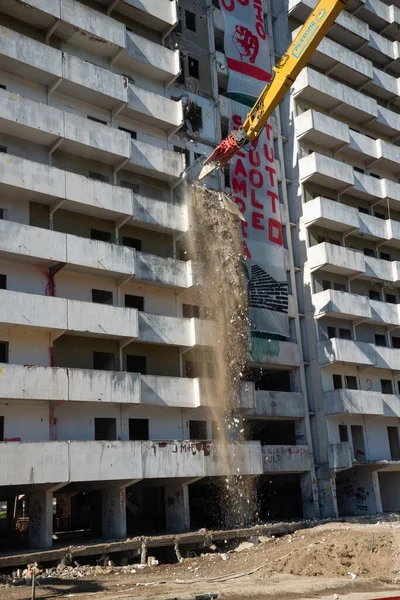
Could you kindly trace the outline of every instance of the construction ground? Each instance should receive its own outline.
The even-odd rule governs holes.
[[[267,525],[263,534],[248,536],[246,542],[239,538],[224,539],[218,534],[215,542],[211,531],[208,546],[188,552],[181,543],[182,554],[188,556],[178,562],[172,547],[149,548],[148,563],[160,562],[152,566],[140,566],[140,556],[121,567],[117,556],[87,557],[66,554],[67,560],[38,563],[34,568],[37,582],[36,599],[75,598],[81,600],[129,600],[139,598],[163,600],[175,598],[185,600],[202,594],[213,593],[220,599],[238,600],[242,598],[282,600],[324,598],[359,600],[400,596],[400,521],[396,515],[384,521],[366,519],[362,522],[333,522],[312,526],[303,523],[298,530],[292,523],[288,527],[291,533],[273,535]],[[25,600],[31,598],[30,578],[32,567],[27,573],[26,564],[18,568],[3,568],[0,577],[0,600]],[[17,580],[22,585],[12,585]],[[282,532],[282,526],[275,529]]]

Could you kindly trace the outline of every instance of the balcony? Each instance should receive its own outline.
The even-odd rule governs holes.
[[[126,51],[117,57],[115,63],[120,67],[128,67],[135,70],[140,73],[169,85],[178,76],[180,69],[179,50],[171,50],[166,47],[156,43],[131,31],[126,30]]]
[[[311,109],[295,117],[295,129],[297,138],[300,142],[303,140],[313,144],[317,144],[330,149],[335,152],[344,145],[350,143],[350,135],[348,126],[330,117]]]
[[[266,365],[264,364],[291,367],[296,367],[300,366],[300,357],[299,348],[297,344],[293,342],[275,341],[273,340],[270,345],[267,339],[267,344],[264,344],[264,340],[262,340],[260,345],[253,341],[253,346],[250,364],[255,364]]]
[[[364,273],[366,269],[364,255],[360,252],[344,247],[324,242],[308,248],[308,260],[311,271],[322,269],[328,272],[341,274],[346,276],[358,273]]]
[[[162,258],[154,255],[138,252],[136,255],[136,279],[144,281],[150,284],[163,285],[178,289],[185,289],[189,288],[193,285],[192,266],[191,262],[181,261],[170,258]]]
[[[149,91],[130,83],[128,87],[128,103],[125,108],[121,111],[121,114],[133,119],[139,120],[139,121],[164,130],[168,132],[173,132],[183,124],[183,116],[182,101],[175,101],[160,95]]]
[[[350,414],[379,416],[400,418],[400,396],[373,391],[343,389],[341,390],[331,390],[324,393],[324,411],[327,416]]]
[[[357,209],[341,203],[321,197],[318,197],[304,204],[303,209],[303,221],[307,228],[317,224],[320,228],[344,232],[359,228],[360,224],[360,214]]]
[[[354,184],[353,168],[349,165],[321,154],[315,152],[299,160],[299,176],[302,184],[310,182],[332,189],[340,190]]]
[[[8,325],[39,328],[62,333],[67,331],[89,336],[110,337],[114,339],[130,338],[135,339],[139,337],[138,318],[138,312],[133,309],[127,309],[119,307],[65,299],[63,298],[43,296],[5,290],[0,290],[1,322]]]
[[[294,392],[265,391],[261,390],[255,392],[256,404],[254,409],[247,413],[246,417],[260,417],[297,419],[305,417],[305,411],[303,394]]]
[[[398,305],[374,300],[369,300],[371,311],[371,320],[376,323],[389,325],[393,327],[400,326],[400,317],[398,307]]]
[[[199,391],[199,379],[146,375],[134,373],[65,368],[57,368],[9,364],[2,363],[0,367],[2,375],[0,379],[0,399],[33,401],[40,400],[83,402],[93,402],[131,404],[142,404],[148,406],[166,406],[184,408],[195,408],[203,404],[207,404],[206,399]]]
[[[377,361],[375,347],[371,344],[364,342],[334,338],[329,340],[318,342],[317,346],[318,356],[320,366],[325,366],[329,364],[342,363],[352,364],[360,366],[376,366]]]
[[[115,10],[152,29],[162,32],[167,32],[176,24],[178,19],[177,10],[177,5],[176,0],[171,0],[167,3],[163,0],[124,0],[116,6]]]
[[[169,182],[173,182],[179,178],[186,167],[184,156],[180,153],[165,149],[146,142],[131,139],[131,155],[130,162],[123,168],[158,179]]]
[[[214,341],[212,335],[210,335],[210,329],[215,325],[209,321],[202,321],[198,319],[190,319],[151,314],[143,312],[139,312],[139,336],[141,341],[158,344],[169,344],[183,347],[204,346],[210,345]]]
[[[17,0],[0,0],[0,9],[15,18],[28,24],[37,23],[47,32],[54,24],[55,20],[60,20],[56,29],[56,35],[65,41],[86,49],[96,54],[108,57],[116,53],[119,48],[125,47],[125,28],[123,24],[75,0],[54,0],[45,3],[38,0],[26,0],[22,3]]]
[[[342,116],[345,119],[362,124],[374,118],[378,118],[378,106],[375,100],[349,87],[315,71],[307,67],[300,74],[292,88],[294,98],[298,97],[309,102],[320,106],[324,108],[328,111],[335,109],[335,114]]]
[[[169,441],[140,442],[130,441],[72,441],[64,442],[0,443],[0,460],[4,467],[0,473],[0,486],[22,486],[31,485],[40,486],[45,489],[50,489],[56,484],[71,484],[83,482],[91,482],[100,484],[105,481],[115,481],[122,485],[139,479],[160,479],[223,476],[233,472],[239,475],[259,475],[263,472],[261,448],[258,442],[228,443],[224,445],[211,442]],[[84,456],[90,456],[90,463],[81,459]],[[226,458],[231,465],[226,466]]]
[[[327,317],[335,317],[348,320],[371,319],[372,315],[372,311],[369,300],[367,297],[334,290],[326,290],[312,295],[312,299],[316,318]]]
[[[353,461],[352,454],[349,442],[339,442],[341,443],[329,444],[328,446],[328,450],[329,466],[331,470],[338,471],[350,468],[353,466]]]
[[[264,473],[286,473],[307,472],[311,470],[312,466],[312,452],[308,446],[282,446],[266,445],[262,447],[262,452]]]

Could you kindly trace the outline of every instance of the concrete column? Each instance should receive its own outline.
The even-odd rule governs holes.
[[[126,538],[126,497],[125,488],[121,487],[106,489],[102,490],[102,536],[106,539],[119,539]]]
[[[15,498],[12,498],[7,500],[7,511],[6,516],[7,524],[6,522],[7,528],[7,536],[12,536],[15,532],[15,521],[14,516]]]
[[[378,470],[371,473],[372,479],[375,496],[376,508],[376,512],[379,513],[383,513],[383,509],[381,495]]]
[[[314,490],[316,486],[313,483],[313,478],[311,472],[303,474],[300,478],[301,491],[303,512],[303,518],[307,519],[311,519],[316,518],[315,510],[314,495]]]
[[[28,500],[29,526],[29,545],[33,548],[50,548],[52,545],[53,508],[53,496],[52,492],[38,492],[29,495]]]
[[[188,489],[188,484],[177,484],[175,485],[165,486],[164,490],[166,523],[168,533],[183,533],[190,530],[189,496]]]

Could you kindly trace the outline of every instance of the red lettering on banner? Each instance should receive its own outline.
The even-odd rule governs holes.
[[[275,213],[277,213],[276,202],[278,201],[279,203],[279,196],[274,192],[268,189],[267,194],[271,199],[272,207],[272,211]]]
[[[240,127],[242,124],[242,117],[240,115],[234,114],[232,117],[233,124],[238,127]]]
[[[235,177],[232,177],[232,185],[233,193],[236,194],[240,194],[245,198],[247,198],[247,181],[244,179],[239,179]]]
[[[262,225],[263,214],[261,213],[253,212],[252,215],[252,226],[254,229],[261,230],[265,230],[265,228],[263,224]]]
[[[251,189],[251,202],[252,206],[253,206],[260,210],[264,210],[264,206],[263,205],[256,201],[255,190],[253,189]]]
[[[268,224],[268,236],[270,241],[280,246],[284,245],[283,244],[283,235],[282,226],[280,222],[275,219],[269,219]]]
[[[259,190],[262,186],[264,181],[261,172],[256,169],[251,169],[249,173],[250,181],[251,185]]]
[[[247,178],[247,172],[245,168],[244,167],[243,162],[239,159],[236,164],[235,167],[234,174],[237,175],[242,175],[242,176]]]
[[[269,174],[270,176],[270,183],[273,188],[275,186],[275,182],[274,175],[276,175],[276,170],[272,167],[266,166],[265,169]]]
[[[274,149],[271,145],[271,147],[268,147],[265,143],[264,145],[264,153],[265,157],[269,162],[274,163],[275,156],[274,155]]]
[[[271,137],[272,127],[268,122],[265,129],[266,131],[268,141],[271,141]]]
[[[248,226],[247,222],[241,222],[242,230],[242,236],[243,238],[247,238],[248,237],[247,230]]]
[[[234,196],[233,199],[239,208],[240,212],[243,214],[245,214],[246,209],[246,205],[243,199],[239,198],[241,197]]]
[[[249,160],[252,166],[256,167],[260,167],[261,161],[260,153],[259,152],[251,151],[249,154]]]
[[[233,11],[235,7],[234,0],[221,0],[222,5],[228,12],[232,12]]]

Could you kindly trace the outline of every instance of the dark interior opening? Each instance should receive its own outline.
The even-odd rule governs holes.
[[[101,352],[93,352],[93,369],[100,370],[115,371],[115,356],[113,353]]]
[[[276,445],[296,445],[295,421],[271,420],[258,419],[256,420],[245,420],[245,439],[249,441],[259,441],[263,444]]]
[[[116,440],[117,437],[116,432],[116,418],[94,418],[95,432],[95,440],[103,441],[104,440]]]

